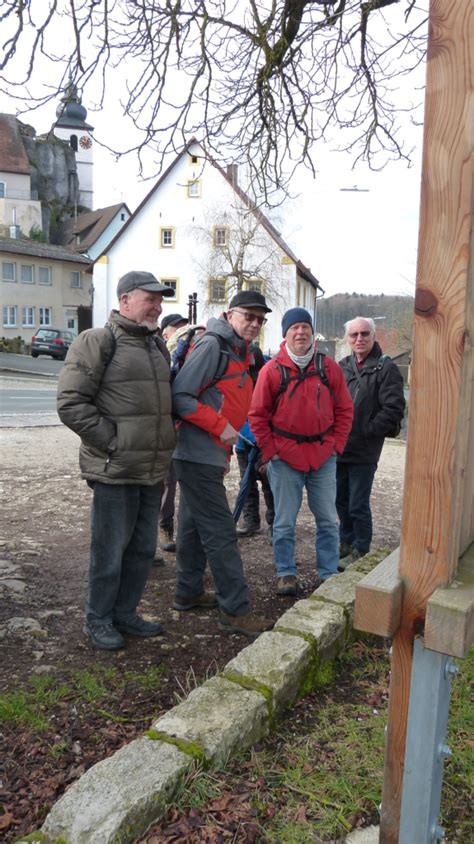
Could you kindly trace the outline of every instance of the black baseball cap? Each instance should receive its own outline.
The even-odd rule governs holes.
[[[173,288],[166,286],[159,282],[153,274],[145,271],[130,271],[120,278],[117,288],[117,297],[120,298],[124,293],[128,293],[136,289],[142,289],[153,292],[162,293],[163,296],[173,296],[177,293]]]
[[[187,324],[190,321],[185,317],[177,313],[166,315],[161,321],[160,326],[162,330],[169,326],[178,326]]]
[[[239,307],[244,308],[258,308],[263,310],[268,313],[272,310],[267,307],[265,299],[263,295],[257,291],[242,290],[233,296],[229,304],[228,310]]]

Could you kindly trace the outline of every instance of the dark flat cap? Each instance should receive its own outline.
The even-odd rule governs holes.
[[[117,297],[120,298],[124,293],[128,293],[136,289],[141,289],[153,292],[162,293],[163,296],[175,296],[175,290],[159,282],[153,274],[145,271],[130,271],[120,278],[117,288]]]

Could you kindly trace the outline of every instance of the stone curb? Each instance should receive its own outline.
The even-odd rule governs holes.
[[[38,842],[45,844],[132,844],[169,809],[170,801],[185,777],[200,763],[207,767],[222,767],[235,751],[248,748],[267,734],[276,718],[289,706],[315,686],[321,672],[347,644],[350,639],[356,584],[387,555],[386,551],[372,553],[345,572],[331,578],[308,598],[297,602],[279,618],[272,631],[261,635],[226,665],[222,672],[191,692],[186,699],[157,720],[146,734],[89,769],[51,809],[41,830],[20,839],[17,843]]]

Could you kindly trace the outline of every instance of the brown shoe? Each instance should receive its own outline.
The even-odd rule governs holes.
[[[173,601],[172,606],[175,610],[182,611],[188,611],[194,609],[209,609],[217,607],[218,603],[215,593],[211,592],[204,592],[200,595],[192,598],[177,598]]]
[[[270,619],[250,613],[239,616],[235,616],[227,614],[221,611],[219,623],[219,627],[227,633],[239,633],[250,638],[255,638],[261,633],[265,631],[271,630],[274,625],[274,621]]]
[[[277,579],[277,594],[280,596],[296,596],[297,592],[297,582],[295,576],[284,576]]]

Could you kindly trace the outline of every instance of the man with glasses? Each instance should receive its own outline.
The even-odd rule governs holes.
[[[237,542],[236,528],[227,500],[223,477],[228,472],[231,453],[249,409],[253,387],[248,371],[253,359],[248,347],[257,337],[266,320],[265,314],[270,311],[262,294],[252,291],[241,291],[232,298],[227,313],[209,320],[206,332],[197,343],[177,375],[172,388],[174,414],[179,417],[174,465],[180,488],[180,499],[176,545],[176,591],[173,607],[180,611],[211,608],[218,605],[220,610],[220,627],[228,633],[240,633],[252,638],[272,627],[272,622],[251,613],[247,586]],[[205,592],[203,579],[207,561],[216,585],[216,594]]]
[[[372,517],[370,505],[370,497],[374,478],[385,437],[397,435],[404,415],[405,405],[402,377],[398,368],[388,356],[382,354],[382,349],[375,339],[375,323],[371,318],[357,317],[345,324],[345,336],[353,352],[339,362],[354,403],[354,417],[352,429],[343,453],[337,459],[337,508],[340,521],[340,557],[339,570],[343,571],[351,564],[369,552],[372,538]]]

